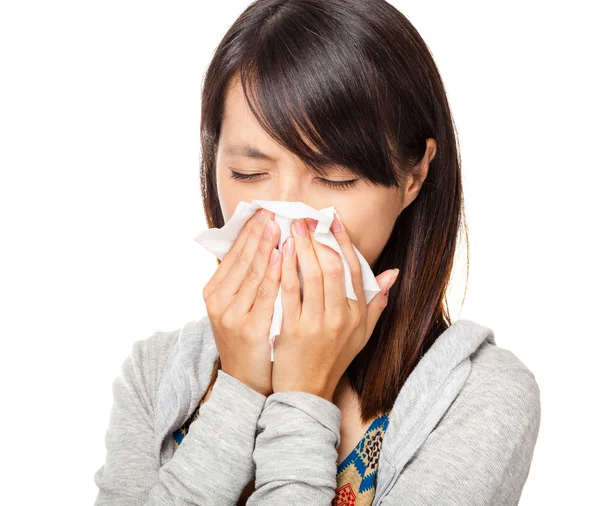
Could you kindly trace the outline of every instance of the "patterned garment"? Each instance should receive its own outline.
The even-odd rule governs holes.
[[[337,466],[337,486],[334,506],[370,506],[374,498],[379,455],[384,434],[389,422],[388,414],[384,414],[375,419],[368,428],[363,437],[348,456]],[[175,452],[187,433],[192,422],[198,418],[200,407],[205,399],[201,399],[194,412],[180,428],[173,432],[174,442],[174,450]]]
[[[368,428],[363,437],[348,456],[337,467],[337,485],[336,496],[334,506],[370,506],[374,498],[379,455],[384,434],[388,426],[389,420],[388,414],[384,414],[375,419]]]

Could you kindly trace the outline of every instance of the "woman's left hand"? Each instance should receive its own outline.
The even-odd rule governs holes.
[[[308,222],[314,225],[317,221],[306,219],[295,220],[291,228],[294,246],[292,256],[286,256],[286,247],[292,238],[287,239],[284,249],[281,280],[283,315],[281,333],[274,340],[274,359],[272,377],[273,392],[296,391],[311,393],[332,401],[338,382],[351,362],[367,343],[381,314],[387,305],[387,293],[397,276],[395,270],[388,270],[376,278],[382,290],[366,305],[360,262],[345,228],[336,229],[337,216],[330,230],[342,249],[350,267],[353,286],[358,301],[346,297],[344,266],[341,257],[332,249],[318,242],[306,226]],[[303,299],[300,298],[300,282],[297,270],[297,261],[303,275]],[[300,224],[300,230],[296,230],[295,224]]]

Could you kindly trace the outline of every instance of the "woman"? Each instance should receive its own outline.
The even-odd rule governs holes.
[[[342,220],[330,228],[349,261],[357,301],[344,297],[341,257],[312,238],[309,222],[299,219],[282,251],[277,248],[280,231],[270,212],[258,212],[248,222],[203,291],[208,315],[173,332],[159,332],[135,345],[114,385],[114,404],[106,436],[107,458],[94,477],[99,490],[95,505],[158,504],[516,505],[529,471],[540,423],[540,393],[533,374],[513,353],[496,345],[493,330],[468,320],[451,321],[444,301],[464,212],[459,156],[452,119],[441,78],[424,42],[407,19],[384,0],[259,0],[250,5],[231,27],[217,49],[205,77],[202,99],[202,189],[208,226],[221,228],[241,201],[262,200],[301,201],[317,209],[334,205]],[[363,254],[383,291],[366,305],[359,265],[352,244]],[[268,338],[274,300],[281,285],[284,317],[271,363]],[[297,266],[305,282],[301,298]]]

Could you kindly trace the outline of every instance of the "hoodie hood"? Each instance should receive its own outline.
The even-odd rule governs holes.
[[[382,444],[378,467],[377,485],[373,505],[376,506],[389,487],[393,485],[407,463],[427,438],[460,392],[471,371],[471,356],[481,345],[496,344],[492,329],[465,319],[456,321],[440,335],[420,360],[401,389],[389,415],[389,422]],[[168,356],[162,377],[158,386],[155,425],[161,465],[172,456],[172,446],[166,436],[184,423],[191,415],[208,387],[214,362],[219,356],[207,314],[199,320],[186,323],[179,331],[173,347]]]
[[[418,363],[401,389],[390,414],[388,427],[382,442],[376,492],[372,505],[376,505],[388,488],[393,485],[406,464],[427,438],[460,392],[471,371],[471,356],[478,348],[486,343],[496,345],[495,338],[492,330],[469,320],[461,319],[456,321],[440,335]]]

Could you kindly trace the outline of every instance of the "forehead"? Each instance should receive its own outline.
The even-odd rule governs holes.
[[[262,128],[254,116],[246,101],[241,83],[239,79],[235,79],[226,91],[222,123],[222,133],[227,134],[233,134],[237,130],[244,132],[249,131],[256,135],[262,134],[266,136],[267,134]]]
[[[246,100],[240,79],[236,78],[230,85],[226,91],[220,137],[219,150],[223,155],[234,155],[249,156],[255,158],[263,158],[268,161],[274,161],[280,158],[297,158],[296,156],[273,138],[262,127],[254,115]],[[314,147],[301,133],[300,136],[309,146]],[[260,113],[260,107],[253,103],[254,108]],[[257,155],[253,156],[251,151],[257,151]]]

